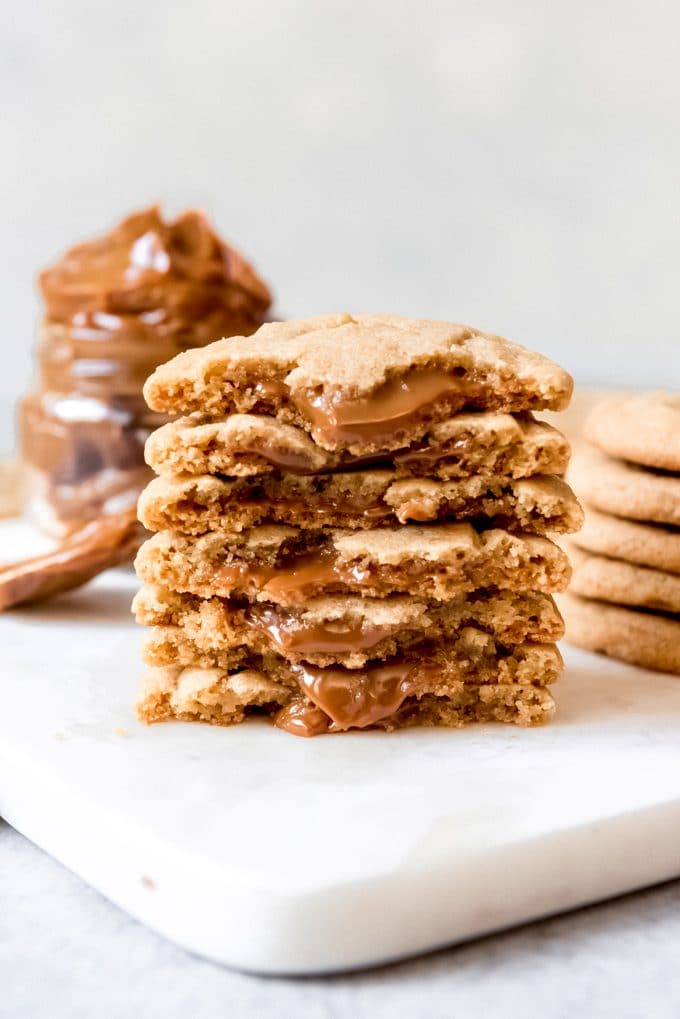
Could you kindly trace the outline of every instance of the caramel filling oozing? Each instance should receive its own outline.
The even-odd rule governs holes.
[[[323,711],[307,701],[302,699],[296,699],[278,712],[275,717],[275,726],[291,734],[306,737],[313,737],[327,732],[331,724],[331,720]]]
[[[338,394],[328,395],[323,392],[300,395],[295,398],[296,407],[312,423],[314,436],[330,445],[349,444],[365,441],[375,442],[386,441],[399,432],[411,428],[438,401],[445,398],[452,412],[461,409],[469,399],[478,395],[479,387],[455,374],[432,368],[414,369],[405,377],[388,380],[369,396],[351,400],[341,398]]]
[[[290,562],[270,566],[242,564],[226,565],[220,569],[217,578],[222,585],[230,590],[254,583],[260,591],[283,597],[290,601],[299,601],[312,596],[318,590],[339,585],[361,584],[367,577],[367,571],[358,565],[350,566],[341,565],[333,551],[326,548],[293,558]]]
[[[285,652],[294,651],[301,655],[362,651],[369,650],[399,630],[399,624],[365,625],[361,620],[354,622],[330,621],[314,623],[306,623],[291,617],[271,606],[254,606],[248,611],[248,624],[268,634],[276,646]]]
[[[406,698],[417,693],[433,666],[404,661],[398,661],[385,665],[376,665],[360,670],[337,668],[318,668],[305,664],[293,666],[302,691],[311,703],[297,698],[276,716],[276,725],[296,735],[312,736],[325,731],[340,731],[351,728],[366,728],[394,714],[401,706]],[[323,715],[328,719],[323,729]]]

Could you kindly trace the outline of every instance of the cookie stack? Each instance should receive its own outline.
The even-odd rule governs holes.
[[[566,588],[570,573],[567,557],[546,535],[577,530],[582,519],[579,503],[559,476],[567,465],[569,446],[559,431],[533,418],[532,410],[563,408],[570,398],[572,379],[554,363],[507,341],[462,326],[390,316],[346,314],[264,326],[250,339],[228,339],[178,356],[154,372],[144,390],[154,411],[186,415],[159,429],[147,441],[146,458],[158,474],[140,498],[140,519],[153,534],[138,554],[137,569],[144,586],[134,602],[138,621],[152,627],[144,651],[150,667],[137,702],[138,716],[147,723],[172,717],[230,724],[253,712],[266,713],[284,730],[303,735],[375,726],[390,729],[416,724],[455,725],[477,720],[535,724],[550,718],[554,704],[548,686],[558,678],[562,663],[555,641],[562,635],[562,620],[549,592]]]
[[[680,674],[680,394],[657,392],[632,397],[614,396],[594,406],[584,425],[585,442],[575,450],[569,477],[586,506],[585,526],[573,540],[571,551],[574,571],[570,593],[562,601],[570,642],[641,666]]]

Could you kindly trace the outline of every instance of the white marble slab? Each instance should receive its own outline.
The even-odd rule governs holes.
[[[680,680],[635,669],[567,649],[567,672],[558,690],[559,713],[552,727],[529,731],[482,725],[461,731],[413,731],[390,735],[364,732],[302,741],[257,721],[228,730],[181,723],[145,728],[136,723],[130,704],[140,675],[139,634],[127,611],[135,583],[130,573],[116,572],[51,605],[9,613],[0,619],[3,654],[0,670],[0,813],[14,826],[140,920],[180,944],[213,959],[263,973],[312,973],[356,967],[420,952],[680,874]],[[20,550],[21,529],[4,525],[4,552]]]

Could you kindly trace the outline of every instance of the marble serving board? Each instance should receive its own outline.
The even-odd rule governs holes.
[[[131,705],[140,674],[140,633],[128,614],[136,580],[129,571],[115,571],[61,600],[0,616],[0,812],[8,822],[142,922],[181,945],[216,961],[262,973],[308,974],[366,966],[422,952],[680,875],[680,679],[650,673],[565,648],[567,673],[557,689],[558,713],[552,726],[536,730],[476,725],[468,729],[354,733],[308,740],[295,738],[257,720],[231,729],[174,723],[148,728],[137,724]],[[0,526],[0,548],[5,559],[33,546],[34,539],[19,522]]]

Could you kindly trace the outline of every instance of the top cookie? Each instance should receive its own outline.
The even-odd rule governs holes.
[[[631,396],[613,396],[596,405],[584,423],[584,434],[590,441],[609,454],[643,465],[673,471],[680,471],[680,393],[659,391]]]
[[[321,448],[358,454],[397,448],[419,439],[433,422],[440,421],[463,409],[503,410],[562,409],[569,401],[573,384],[569,375],[553,362],[506,340],[459,325],[387,315],[350,315],[345,313],[300,321],[268,323],[250,338],[230,338],[181,354],[157,369],[146,382],[144,394],[151,409],[173,413],[201,412],[215,418],[235,413],[268,414],[308,431]]]

